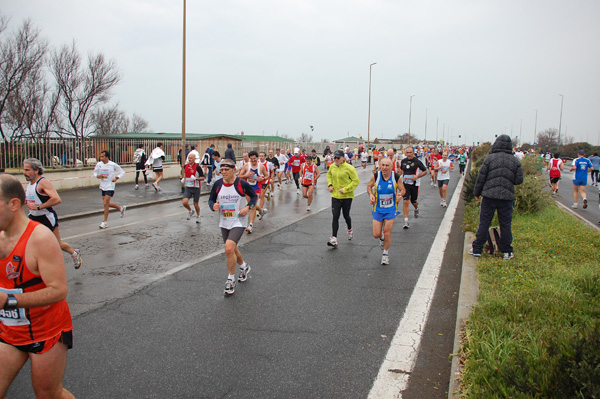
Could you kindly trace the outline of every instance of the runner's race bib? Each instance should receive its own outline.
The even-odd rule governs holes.
[[[416,181],[412,180],[413,175],[404,175],[404,184],[414,185]]]
[[[306,172],[305,175],[304,179],[307,180],[313,180],[314,177],[314,173],[312,172]]]
[[[0,309],[0,322],[7,326],[18,326],[29,325],[30,323],[29,319],[25,316],[25,309],[21,308],[16,308],[18,309],[8,310]],[[23,292],[22,289],[10,289],[0,288],[0,291],[4,292],[7,294],[18,294]]]
[[[35,197],[32,195],[26,195],[26,202],[27,204],[34,203],[35,203]]]
[[[383,194],[379,196],[380,207],[383,208],[389,208],[393,206],[393,194]]]
[[[234,218],[236,217],[236,213],[235,204],[224,204],[220,206],[221,213],[224,219],[225,218]]]
[[[255,185],[257,184],[257,180],[254,178],[248,178],[247,181],[250,185]]]
[[[195,187],[196,179],[195,177],[188,177],[190,178],[185,178],[185,186],[188,187],[192,188]]]

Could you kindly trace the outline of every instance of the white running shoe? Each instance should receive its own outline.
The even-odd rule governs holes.
[[[158,191],[158,187],[156,183],[152,183],[153,188],[154,186],[155,191],[159,192]]]
[[[108,223],[104,221],[99,225],[100,230],[101,229],[106,229],[108,227]]]
[[[195,212],[194,210],[190,210],[189,212],[188,210],[188,215],[187,220],[190,220],[192,216],[193,216]]]
[[[139,189],[139,185],[136,184],[135,186],[135,190],[138,190]]]
[[[409,222],[407,221],[405,221],[403,227],[403,229],[408,229],[409,227]]]
[[[82,265],[83,262],[79,251],[78,249],[74,249],[74,251],[72,255],[71,256],[74,264],[74,268],[77,269],[79,269]]]
[[[306,210],[308,212],[312,211],[311,210],[310,206],[308,206]]]
[[[240,268],[239,276],[237,281],[240,282],[244,282],[248,279],[248,275],[251,270],[250,266],[248,265],[244,268]]]
[[[253,224],[249,224],[249,225],[246,230],[250,235],[253,231]]]
[[[200,215],[197,215],[196,218],[196,222],[197,224],[201,224],[201,222]]]
[[[381,264],[384,265],[389,265],[389,256],[388,254],[384,254],[382,255]]]
[[[347,230],[348,240],[352,240],[353,236],[353,231],[354,230],[350,229],[348,231]]]
[[[225,295],[233,295],[235,291],[235,285],[236,285],[234,280],[227,279],[226,284],[226,286],[224,292]]]
[[[333,247],[333,248],[337,248],[338,244],[338,241],[336,237],[335,236],[331,236],[328,242],[327,241],[327,245]]]
[[[121,208],[120,213],[120,217],[123,218],[127,207],[126,205],[122,205]]]
[[[263,219],[264,215],[268,213],[268,209],[267,208],[263,208],[259,215],[258,214],[258,219],[261,220]]]

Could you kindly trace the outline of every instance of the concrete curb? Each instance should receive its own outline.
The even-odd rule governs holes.
[[[473,232],[466,232],[463,249],[463,259],[457,311],[457,317],[455,331],[455,339],[452,357],[451,370],[448,392],[448,398],[460,398],[460,390],[459,378],[462,366],[460,363],[462,340],[462,334],[465,328],[466,321],[472,312],[477,302],[479,288],[478,284],[477,263],[477,259],[468,253],[475,236]]]

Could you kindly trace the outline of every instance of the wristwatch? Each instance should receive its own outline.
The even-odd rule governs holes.
[[[38,204],[37,206],[37,210],[40,210],[40,206]]]
[[[13,294],[8,294],[7,297],[7,299],[4,305],[4,310],[12,310],[17,309],[17,300]]]

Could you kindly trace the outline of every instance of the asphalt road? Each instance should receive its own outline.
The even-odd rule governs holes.
[[[574,203],[574,199],[573,195],[574,187],[572,183],[574,173],[568,171],[571,165],[566,165],[565,170],[562,174],[557,195],[553,197],[556,201],[565,206],[565,208],[581,218],[588,221],[591,224],[600,227],[600,212],[599,203],[600,192],[599,187],[592,186],[591,182],[591,178],[588,178],[588,183],[586,187],[586,193],[588,201],[588,208],[583,210],[583,202],[580,195],[578,199],[578,209],[572,209],[571,207]],[[545,173],[545,177],[547,178],[549,174]]]
[[[326,246],[331,227],[330,197],[322,177],[311,212],[306,212],[306,203],[290,184],[268,205],[271,212],[255,225],[255,233],[241,239],[241,253],[253,269],[247,282],[239,284],[233,297],[223,297],[226,269],[216,214],[207,210],[206,197],[201,198],[202,225],[186,220],[186,212],[177,201],[158,202],[154,205],[130,208],[123,219],[111,212],[107,230],[98,230],[99,215],[65,219],[60,225],[63,239],[81,250],[86,264],[76,272],[65,255],[70,292],[68,300],[74,317],[75,347],[69,353],[64,385],[79,398],[367,398],[405,310],[446,210],[440,207],[438,192],[424,177],[420,195],[421,215],[416,221],[411,215],[411,229],[403,230],[400,216],[395,222],[390,266],[380,266],[381,248],[372,235],[372,220],[365,190],[370,172],[359,170],[361,182],[352,209],[354,240],[346,240],[344,218],[340,218],[339,249],[333,250]],[[461,207],[454,222],[420,351],[405,397],[446,398],[460,273],[458,258],[462,258]],[[58,216],[68,214],[60,207],[70,207],[70,213],[80,213],[66,200],[71,194],[84,209],[94,209],[100,201],[98,192],[81,190],[62,194],[65,203],[57,208]],[[28,370],[23,370],[9,390],[9,398],[33,397]],[[118,186],[115,201],[128,200],[127,188]],[[448,198],[456,187],[458,172],[452,174]]]

